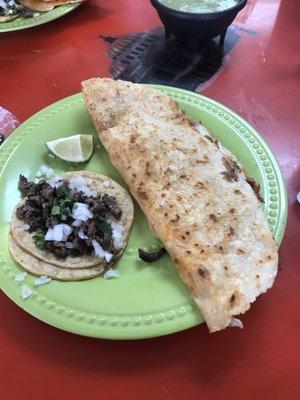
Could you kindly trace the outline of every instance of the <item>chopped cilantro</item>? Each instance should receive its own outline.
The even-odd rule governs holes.
[[[34,237],[34,240],[36,245],[39,249],[43,250],[45,245],[45,235],[44,235],[42,230],[38,229]]]
[[[61,211],[61,208],[57,205],[55,206],[53,206],[51,210],[51,215],[56,216],[54,215],[59,215]]]
[[[98,215],[94,218],[96,219],[96,223],[95,224],[98,230],[102,232],[104,235],[108,235],[111,236],[112,234],[112,230],[111,225],[105,220],[106,219]]]

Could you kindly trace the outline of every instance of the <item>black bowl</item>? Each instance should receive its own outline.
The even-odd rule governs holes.
[[[193,13],[178,11],[168,7],[159,2],[159,0],[151,0],[152,5],[156,8],[159,16],[165,27],[166,34],[167,38],[171,33],[175,35],[181,45],[188,50],[193,51],[200,51],[203,46],[206,42],[219,35],[221,35],[220,44],[223,44],[226,32],[228,27],[232,22],[240,10],[245,7],[247,0],[239,0],[235,6],[221,11],[208,13]]]

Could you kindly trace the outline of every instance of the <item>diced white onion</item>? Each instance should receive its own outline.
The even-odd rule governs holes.
[[[231,323],[230,321],[229,327],[239,327],[237,328],[243,329],[243,325],[242,321],[236,318],[231,318]]]
[[[124,230],[121,224],[111,219],[108,220],[111,226],[112,230],[112,234],[113,242],[115,249],[119,250],[120,249],[124,246]]]
[[[49,179],[53,176],[54,172],[52,168],[49,168],[43,165],[39,168],[39,169],[36,175],[36,177],[40,178],[41,177],[45,177]]]
[[[63,178],[59,176],[56,176],[47,181],[49,185],[53,188],[57,188],[63,185]]]
[[[18,274],[14,277],[14,281],[18,282],[22,282],[24,281],[26,276],[27,276],[27,272],[22,272]]]
[[[45,241],[51,241],[66,242],[68,238],[68,236],[72,233],[73,229],[72,227],[66,224],[58,224],[51,228],[49,228],[45,236]]]
[[[104,278],[107,279],[118,278],[119,276],[119,271],[116,270],[112,268],[110,268],[110,269],[106,271],[103,275]]]
[[[21,290],[21,297],[24,301],[25,300],[31,296],[33,292],[32,288],[30,286],[26,285],[22,285]]]
[[[37,278],[34,281],[34,285],[37,286],[48,284],[52,279],[49,277],[45,276],[41,276]]]
[[[77,219],[72,222],[72,226],[77,227],[81,226],[83,222],[84,221],[82,221],[78,219]]]
[[[26,231],[28,231],[30,229],[30,225],[28,224],[24,224],[23,226],[23,230]]]
[[[93,213],[89,210],[88,204],[76,202],[73,207],[71,215],[74,220],[80,220],[85,222],[89,219],[93,217]]]
[[[110,181],[109,180],[105,180],[103,183],[103,187],[105,188],[109,188],[110,186]]]
[[[95,196],[95,193],[89,188],[87,183],[85,179],[80,176],[78,176],[76,177],[71,179],[69,183],[69,187],[71,190],[75,190],[79,192],[83,192],[87,197],[91,197]]]
[[[78,234],[79,238],[83,240],[89,239],[88,238],[88,236],[84,234],[84,232],[83,231],[79,231]]]
[[[104,250],[103,249],[99,243],[95,240],[93,238],[92,243],[94,249],[95,255],[101,259],[105,259],[107,261],[105,262],[110,262],[113,257],[113,254]]]

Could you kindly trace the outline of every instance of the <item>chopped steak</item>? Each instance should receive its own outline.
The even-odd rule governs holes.
[[[87,255],[91,255],[94,251],[92,241],[96,240],[104,250],[114,254],[117,252],[113,243],[112,228],[107,220],[112,219],[118,220],[122,217],[122,212],[115,198],[105,193],[92,197],[86,196],[83,192],[69,189],[69,181],[64,180],[59,188],[53,188],[50,184],[43,180],[37,183],[29,182],[26,177],[20,174],[18,186],[21,193],[26,199],[23,205],[17,208],[17,217],[29,226],[28,231],[35,232],[35,242],[37,246],[54,254],[59,258],[65,258],[70,255],[74,256]],[[66,246],[66,242],[62,241],[45,240],[45,235],[50,228],[53,228],[60,224],[66,224],[72,227],[72,231],[68,237],[68,246]],[[93,216],[86,221],[82,221],[80,226],[72,226],[74,222],[72,215],[72,211],[76,204],[86,205]]]

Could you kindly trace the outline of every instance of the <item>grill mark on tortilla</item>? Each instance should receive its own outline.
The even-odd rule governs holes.
[[[259,201],[263,203],[265,202],[263,198],[260,193],[260,184],[255,181],[252,177],[246,176],[246,180],[249,185],[250,185],[256,196]]]
[[[226,169],[226,171],[222,172],[221,173],[228,182],[233,182],[233,181],[237,182],[239,179],[238,173],[242,172],[241,171],[240,168],[237,163],[237,162],[228,157],[223,156],[222,159],[223,164]]]
[[[213,214],[209,214],[209,219],[213,221],[213,222],[217,222],[218,221],[217,217]]]
[[[220,148],[219,143],[219,141],[218,140],[213,138],[209,135],[204,135],[204,137],[212,143],[216,145],[217,148]]]
[[[198,273],[200,277],[204,279],[208,278],[209,274],[209,271],[205,268],[202,266],[199,268],[198,269]]]

